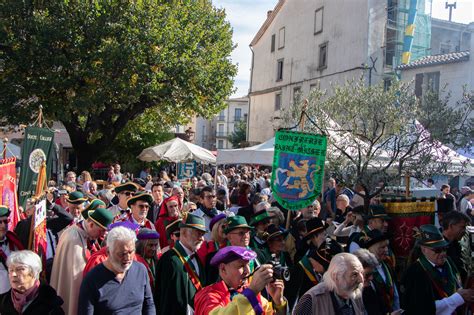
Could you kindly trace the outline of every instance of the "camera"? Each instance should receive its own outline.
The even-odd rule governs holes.
[[[286,266],[282,266],[274,253],[270,256],[272,257],[270,261],[269,262],[272,266],[273,272],[273,276],[274,280],[283,280],[288,282],[290,279],[290,272],[288,267]]]

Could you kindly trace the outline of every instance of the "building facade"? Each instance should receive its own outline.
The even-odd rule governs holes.
[[[296,1],[280,0],[273,11],[269,11],[266,20],[250,44],[252,55],[252,64],[249,95],[249,108],[248,141],[252,144],[263,142],[272,137],[280,124],[281,109],[286,108],[299,101],[314,88],[329,90],[332,84],[340,84],[352,79],[363,77],[367,84],[376,84],[382,81],[390,81],[393,77],[395,69],[400,62],[410,1],[394,0],[300,0]],[[418,13],[416,23],[415,39],[412,46],[412,60],[429,54],[430,38],[430,0],[419,0],[417,6]]]
[[[243,97],[239,98],[234,98],[227,100],[227,107],[212,119],[205,119],[201,117],[196,118],[196,128],[195,126],[196,134],[194,143],[207,149],[211,150],[224,149],[228,149],[232,148],[232,145],[228,139],[229,135],[233,133],[241,122],[247,124],[248,111],[249,109],[247,97]]]

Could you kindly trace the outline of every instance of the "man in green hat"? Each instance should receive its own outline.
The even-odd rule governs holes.
[[[132,182],[129,182],[116,186],[115,188],[116,197],[118,198],[118,203],[108,208],[108,209],[112,214],[115,218],[115,222],[126,217],[132,212],[128,205],[128,199],[136,193],[138,189],[137,185]]]
[[[402,309],[406,310],[406,314],[420,315],[437,314],[455,314],[457,308],[465,304],[474,302],[474,289],[464,289],[461,283],[459,274],[455,265],[447,256],[447,251],[449,243],[445,240],[436,226],[427,224],[420,227],[415,236],[417,239],[416,246],[420,247],[421,255],[407,270],[402,279],[401,291],[402,297]]]
[[[19,250],[23,250],[24,248],[16,234],[8,230],[9,226],[9,221],[10,211],[8,207],[4,205],[0,205],[0,295],[10,290],[10,284],[8,276],[8,269],[6,263],[8,256],[10,256],[11,252]]]
[[[74,219],[74,223],[78,223],[78,222],[83,220],[83,218],[81,214],[84,209],[84,204],[87,200],[81,192],[77,191],[72,191],[74,192],[69,193],[66,199],[68,206],[66,209],[67,213],[68,212],[72,215]]]
[[[105,208],[98,208],[91,210],[87,213],[88,218],[71,226],[64,231],[60,237],[53,263],[50,284],[64,300],[63,309],[66,314],[77,314],[78,303],[79,291],[83,276],[83,270],[91,254],[101,249],[97,241],[105,235],[108,225],[112,223],[113,217],[111,213]]]
[[[193,299],[196,292],[206,285],[206,280],[204,267],[197,257],[196,252],[200,247],[204,240],[204,235],[207,231],[205,227],[205,222],[203,218],[189,213],[180,223],[180,239],[176,242],[174,247],[163,255],[159,261],[157,271],[159,278],[157,285],[156,303],[157,307],[157,313],[162,314],[185,315],[194,308],[194,304]]]
[[[147,215],[151,205],[153,203],[153,199],[152,195],[144,192],[140,192],[129,198],[127,202],[128,207],[132,210],[126,217],[124,217],[114,221],[116,222],[129,220],[127,221],[137,224],[141,227],[146,228],[153,230],[156,230],[154,225],[151,221],[147,219]]]
[[[263,251],[267,245],[265,240],[267,235],[266,231],[270,223],[270,216],[267,210],[270,206],[267,202],[263,202],[256,206],[259,210],[251,217],[250,224],[255,228],[252,233],[250,244],[250,248],[258,250]]]

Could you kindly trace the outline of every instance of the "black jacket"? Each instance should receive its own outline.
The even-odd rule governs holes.
[[[57,295],[55,290],[50,286],[45,283],[41,283],[39,288],[39,292],[37,297],[31,302],[22,314],[25,315],[33,315],[37,314],[46,315],[61,315],[65,314],[61,307],[63,303],[62,298]],[[18,315],[19,313],[15,309],[11,297],[11,289],[5,293],[0,295],[0,314],[5,315]]]

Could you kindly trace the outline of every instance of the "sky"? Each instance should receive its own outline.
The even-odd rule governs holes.
[[[215,7],[226,9],[227,18],[233,28],[233,41],[237,46],[233,52],[231,57],[233,62],[238,65],[238,73],[235,78],[234,85],[235,91],[232,97],[240,97],[246,95],[249,88],[251,61],[251,53],[249,45],[255,35],[265,20],[268,11],[273,9],[278,0],[213,0]],[[465,23],[474,22],[474,0],[448,0],[449,3],[457,2],[457,8],[453,9],[452,20],[456,22]],[[449,10],[445,8],[446,0],[433,0],[432,11],[432,16],[436,18],[448,20]],[[341,0],[332,0],[336,2]]]

